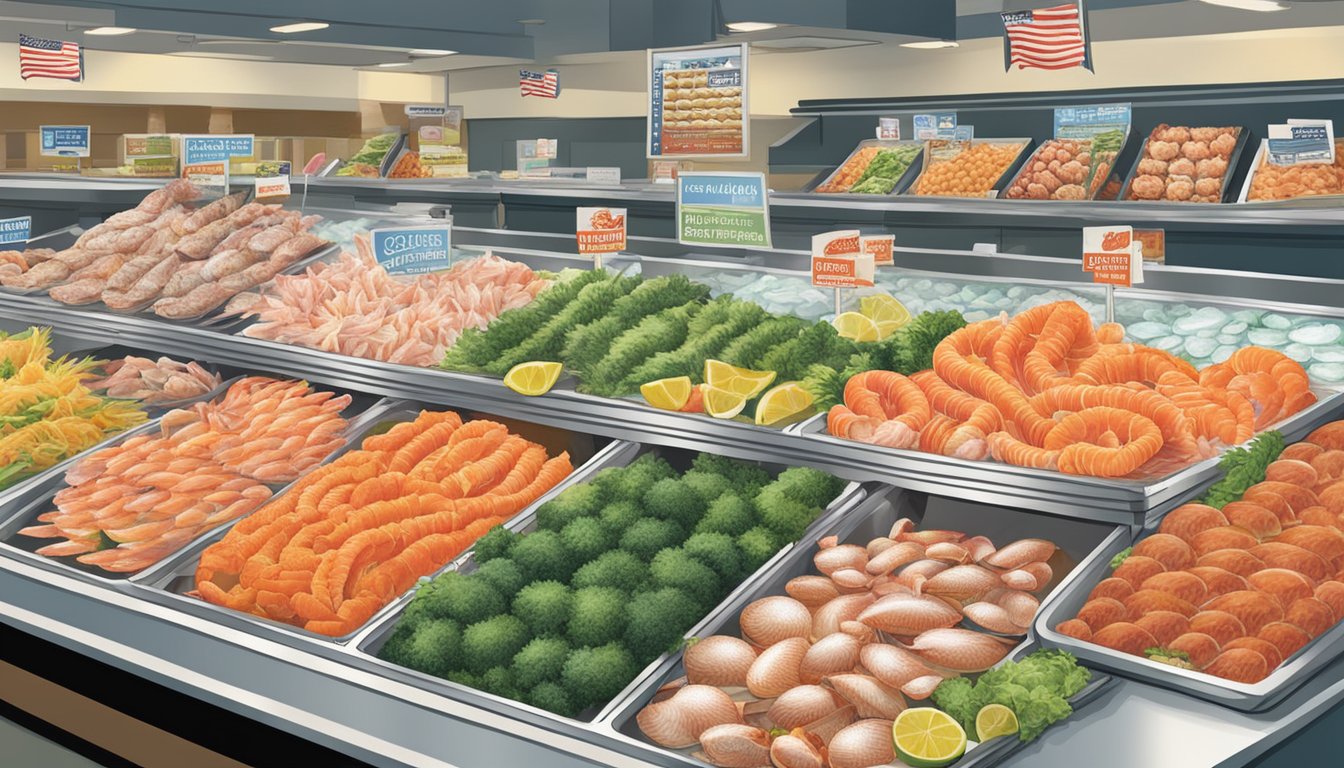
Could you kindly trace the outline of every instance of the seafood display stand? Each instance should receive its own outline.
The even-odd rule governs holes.
[[[0,545],[0,622],[147,680],[374,765],[687,765],[686,759],[635,737],[628,726],[633,712],[680,664],[676,654],[660,658],[590,722],[560,718],[463,687],[425,681],[371,657],[398,602],[350,636],[333,640],[195,605],[184,611],[183,597],[162,591],[186,561],[167,563],[142,579],[100,580]],[[249,338],[233,323],[170,322],[142,314],[116,314],[58,304],[44,296],[0,292],[0,318],[15,323],[40,322],[93,345],[113,344],[244,370],[288,375],[376,398],[392,397],[552,426],[610,442],[575,473],[574,482],[600,463],[649,445],[703,451],[778,465],[812,466],[856,482],[804,535],[736,588],[691,633],[713,632],[733,621],[749,599],[776,591],[779,580],[807,562],[808,549],[829,531],[855,536],[873,515],[890,515],[897,500],[914,493],[954,503],[964,520],[983,517],[987,531],[1009,536],[997,514],[1023,516],[1037,536],[1072,528],[1092,530],[1089,548],[1074,554],[1076,566],[1064,582],[1082,579],[1169,509],[1197,496],[1219,475],[1212,460],[1147,485],[1013,472],[1000,465],[964,466],[816,437],[804,424],[783,431],[650,409],[636,401],[597,398],[563,385],[536,399],[516,395],[493,378],[389,364]],[[1334,659],[1309,680],[1260,713],[1245,713],[1117,674],[1086,692],[1075,715],[1029,744],[968,755],[968,765],[1178,768],[1246,765],[1344,700],[1344,659]],[[1141,289],[1117,291],[1118,300],[1216,305],[1339,319],[1339,281],[1158,266]],[[1077,281],[1076,263],[1029,256],[902,248],[895,256],[904,273],[941,280],[1060,289]],[[749,274],[802,275],[807,255],[801,251],[739,252],[704,248],[690,255],[669,240],[636,236],[631,249],[648,256],[612,260],[607,268],[655,274],[726,267]],[[458,227],[456,243],[545,269],[585,265],[562,236]],[[1323,391],[1320,404],[1281,425],[1290,441],[1344,410],[1339,394]],[[8,524],[33,500],[21,493],[0,499],[0,514]],[[1260,215],[1322,216],[1338,228],[1337,213],[1293,210]],[[390,210],[351,209],[340,214],[377,220]],[[1042,609],[1046,616],[1066,590],[1056,587]],[[1017,653],[1039,646],[1030,632]],[[962,201],[969,205],[1003,205],[1001,201]],[[1069,216],[1066,205],[1048,214]],[[525,525],[526,510],[511,525]]]

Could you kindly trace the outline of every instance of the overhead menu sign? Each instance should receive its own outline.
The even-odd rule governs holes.
[[[378,262],[389,274],[422,274],[446,269],[451,266],[451,224],[420,227],[377,229],[371,231],[372,249]]]
[[[771,247],[767,188],[763,174],[742,172],[684,172],[677,176],[677,217],[679,242],[687,244],[766,248]]]
[[[40,155],[45,156],[74,157],[90,157],[90,127],[86,125],[82,126],[64,125],[40,125]]]
[[[670,157],[745,157],[749,155],[748,83],[747,70],[749,45],[742,43],[734,45],[652,50],[648,52],[647,154],[649,158]]]
[[[19,245],[26,244],[31,235],[31,216],[25,216],[16,218],[0,219],[0,246],[7,245]]]
[[[194,165],[210,163],[226,163],[233,157],[250,157],[254,155],[254,135],[183,135],[181,143],[182,161],[183,165]]]

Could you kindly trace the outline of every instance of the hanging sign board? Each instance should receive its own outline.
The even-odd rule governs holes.
[[[626,249],[626,222],[627,208],[578,207],[576,219],[576,235],[579,254],[589,255],[619,252]]]
[[[677,216],[679,242],[689,244],[765,248],[771,247],[767,189],[763,174],[743,172],[684,172],[678,175]]]
[[[422,274],[446,269],[451,266],[451,224],[419,227],[376,229],[371,231],[372,248],[377,262],[390,274]]]
[[[1083,232],[1083,270],[1092,274],[1094,283],[1126,287],[1143,282],[1142,265],[1142,246],[1134,236],[1133,228],[1129,226],[1104,226],[1100,227],[1084,227]]]
[[[649,158],[696,157],[745,158],[749,155],[748,66],[749,44],[650,50],[648,54],[647,153]]]
[[[227,163],[231,159],[237,157],[252,157],[255,151],[253,135],[183,135],[181,142],[182,161],[184,165],[194,165],[206,163]]]
[[[23,216],[14,218],[0,219],[0,246],[26,244],[31,235],[31,216]]]
[[[813,235],[811,254],[811,281],[814,286],[832,288],[847,288],[870,287],[874,285],[874,261],[872,255],[862,252],[859,230],[840,230]]]
[[[872,257],[875,266],[889,266],[894,264],[894,235],[869,235],[860,237],[860,250],[865,254]]]
[[[90,157],[90,126],[46,125],[40,127],[40,155],[45,156],[70,157]]]

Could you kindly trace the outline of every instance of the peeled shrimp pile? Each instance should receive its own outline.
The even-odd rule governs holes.
[[[365,438],[361,450],[351,451],[307,476],[283,496],[236,525],[226,537],[203,552],[196,575],[197,593],[208,602],[299,626],[320,634],[338,636],[354,630],[420,579],[444,566],[491,528],[508,520],[565,478],[572,471],[567,452],[549,460],[545,448],[512,434],[501,424],[481,420],[464,423],[453,412],[422,412],[415,421],[399,424],[386,433]]]
[[[1161,124],[1154,129],[1145,143],[1127,195],[1129,200],[1162,200],[1176,202],[1220,203],[1232,154],[1236,147],[1241,129],[1237,127],[1189,127]]]
[[[83,234],[70,249],[57,253],[21,274],[6,276],[0,268],[0,284],[25,289],[46,289],[53,300],[78,306],[98,301],[115,310],[134,311],[150,305],[156,314],[171,319],[193,318],[225,303],[231,296],[263,283],[325,243],[306,231],[318,218],[255,203],[241,206],[243,194],[227,196],[196,209],[187,207],[199,192],[186,180],[176,180],[146,197],[137,208],[119,213]]]
[[[267,485],[287,482],[313,467],[340,445],[347,421],[338,414],[350,403],[350,396],[312,390],[303,382],[251,377],[236,382],[218,402],[202,403],[164,415],[158,435],[139,435],[86,457],[65,474],[66,486],[53,499],[57,509],[37,517],[42,524],[23,528],[21,536],[67,539],[36,551],[45,556],[78,556],[79,562],[116,572],[135,572],[154,564],[203,533],[253,511],[272,495]]]
[[[686,677],[664,690],[636,716],[643,734],[664,747],[700,747],[702,759],[719,766],[809,765],[841,768],[892,762],[891,723],[913,700],[927,699],[945,678],[987,670],[1002,660],[1030,625],[1040,604],[1032,593],[1043,591],[1054,580],[1049,561],[1057,547],[1044,539],[1021,539],[998,550],[989,539],[946,530],[914,531],[912,521],[903,518],[885,535],[860,546],[824,538],[813,562],[820,575],[797,576],[786,584],[787,595],[764,597],[745,607],[739,620],[741,637],[720,634],[689,644],[683,656]],[[746,701],[731,695],[746,688]],[[770,738],[777,729],[789,734]],[[815,759],[795,761],[797,754]]]
[[[361,357],[414,366],[436,366],[464,328],[483,328],[501,313],[527,304],[548,284],[525,266],[489,255],[456,264],[446,272],[402,280],[389,275],[367,251],[367,240],[358,238],[359,256],[344,253],[337,263],[312,265],[304,275],[276,277],[273,290],[234,311],[261,319],[244,330],[244,335]]]
[[[1267,153],[1254,173],[1247,199],[1253,201],[1282,200],[1308,196],[1344,194],[1344,139],[1337,139],[1335,143],[1335,160],[1333,164],[1321,163],[1308,163],[1286,166],[1280,166],[1271,162]]]
[[[1158,533],[1141,540],[1121,565],[1095,587],[1077,617],[1056,627],[1060,633],[1142,657],[1149,648],[1162,648],[1186,654],[1184,659],[1172,653],[1166,662],[1237,682],[1254,683],[1265,678],[1294,653],[1344,619],[1344,420],[1317,429],[1304,441],[1288,447],[1266,470],[1266,480],[1247,489],[1241,500],[1228,503],[1221,509],[1190,503],[1171,511],[1162,521]]]
[[[38,248],[21,251],[11,250],[0,250],[0,282],[7,278],[16,279],[32,267],[45,261],[56,255],[54,250],[47,248]]]
[[[128,356],[123,359],[110,362],[102,367],[106,375],[88,385],[91,390],[104,392],[111,397],[139,400],[149,404],[167,403],[204,395],[222,383],[221,377],[206,370],[196,362],[182,363],[163,356],[156,361],[141,357]]]
[[[1187,362],[1168,353],[1138,344],[1122,343],[1123,329],[1113,323],[1094,329],[1090,316],[1077,303],[1065,301],[1039,306],[1011,318],[992,319],[966,326],[945,338],[934,351],[933,368],[908,377],[888,371],[871,371],[854,376],[846,383],[844,404],[832,407],[827,419],[831,435],[897,448],[910,448],[977,461],[988,456],[1013,465],[1100,477],[1119,477],[1184,465],[1251,438],[1256,431],[1297,412],[1316,401],[1303,367],[1280,352],[1258,347],[1241,348],[1226,361],[1197,371]]]

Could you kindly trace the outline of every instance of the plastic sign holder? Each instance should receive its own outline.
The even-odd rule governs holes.
[[[375,229],[370,232],[372,248],[377,262],[390,274],[425,274],[449,268],[451,264],[451,219],[447,219],[447,224],[417,227]]]
[[[1092,274],[1093,282],[1106,285],[1106,322],[1114,322],[1114,286],[1128,287],[1143,282],[1141,242],[1135,238],[1133,228],[1126,226],[1083,227],[1083,270]]]

